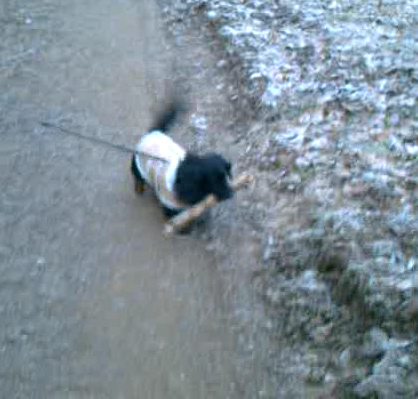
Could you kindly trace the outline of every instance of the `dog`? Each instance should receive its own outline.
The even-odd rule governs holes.
[[[135,184],[135,188],[138,193],[143,193],[147,185],[153,189],[166,217],[170,218],[201,201],[209,194],[213,194],[219,202],[233,198],[233,191],[230,185],[231,175],[231,163],[219,154],[215,153],[208,153],[201,156],[185,150],[166,134],[183,107],[173,102],[161,113],[157,117],[153,125],[137,144],[135,148],[136,153],[132,156],[131,170]]]

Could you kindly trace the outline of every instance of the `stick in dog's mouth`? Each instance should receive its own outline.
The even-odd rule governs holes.
[[[190,208],[185,210],[176,216],[172,218],[165,224],[163,232],[165,236],[172,236],[176,232],[190,224],[193,220],[199,217],[208,208],[214,205],[218,202],[215,196],[211,194],[206,197],[206,198]],[[253,175],[247,174],[242,174],[232,181],[231,188],[236,191],[242,188],[253,181],[254,179]]]

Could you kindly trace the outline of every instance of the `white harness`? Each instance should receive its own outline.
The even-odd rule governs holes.
[[[173,210],[183,210],[188,206],[178,200],[174,192],[174,183],[178,166],[184,158],[187,152],[170,138],[170,137],[159,131],[152,131],[144,136],[136,146],[135,162],[142,176],[150,186],[154,188],[156,194],[161,203],[166,207]]]

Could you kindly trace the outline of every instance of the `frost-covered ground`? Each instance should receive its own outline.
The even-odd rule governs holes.
[[[242,205],[261,234],[263,242],[255,288],[265,302],[270,334],[289,344],[272,361],[276,375],[282,375],[285,361],[287,376],[303,375],[305,384],[320,387],[332,397],[391,398],[418,398],[418,364],[416,336],[418,327],[418,1],[272,0],[174,0],[170,13],[178,18],[199,14],[223,49],[225,61],[220,61],[219,67],[230,68],[236,91],[230,98],[248,117],[249,128],[236,137],[236,146],[243,149],[238,159],[238,168],[254,171],[257,177],[256,187],[242,200]]]

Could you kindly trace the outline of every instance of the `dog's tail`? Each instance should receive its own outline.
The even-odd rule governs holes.
[[[164,108],[156,117],[152,125],[151,126],[150,131],[157,130],[164,132],[167,132],[174,123],[178,116],[185,111],[185,106],[180,100],[176,100],[169,103],[169,105]]]

